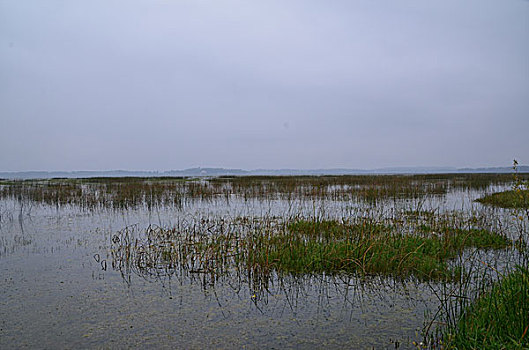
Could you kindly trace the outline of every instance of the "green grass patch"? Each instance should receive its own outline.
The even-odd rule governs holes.
[[[478,199],[476,201],[484,204],[497,206],[504,208],[529,208],[529,190],[510,190],[508,191],[494,193]]]
[[[424,230],[415,234],[395,234],[391,227],[368,221],[351,224],[334,221],[314,221],[300,220],[287,225],[283,232],[253,237],[248,250],[248,262],[252,265],[256,264],[281,271],[296,273],[316,273],[359,272],[365,274],[380,274],[404,277],[412,275],[422,279],[450,279],[459,272],[448,267],[448,260],[455,257],[465,248],[469,247],[498,249],[508,247],[511,243],[506,237],[486,230],[444,228],[434,233],[430,230]]]
[[[529,270],[525,268],[519,268],[494,285],[491,290],[480,297],[464,312],[456,327],[447,330],[444,337],[448,348],[459,349],[529,349]]]

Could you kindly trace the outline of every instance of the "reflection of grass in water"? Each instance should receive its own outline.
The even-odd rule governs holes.
[[[529,208],[529,190],[511,190],[507,191],[501,192],[491,194],[478,199],[477,201],[484,204],[492,205],[504,208]]]
[[[468,306],[455,326],[446,330],[445,335],[449,348],[460,349],[529,349],[529,269],[520,267],[492,286],[490,290],[485,292],[473,303]]]

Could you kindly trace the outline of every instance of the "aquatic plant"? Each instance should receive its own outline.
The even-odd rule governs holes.
[[[504,208],[525,209],[528,219],[529,217],[529,180],[518,173],[518,163],[515,158],[513,162],[513,181],[511,190],[490,194],[476,200],[484,204],[492,205]]]
[[[445,341],[448,349],[524,349],[529,347],[529,271],[527,267],[519,267],[497,282],[489,289],[485,291],[471,304],[464,311],[456,324],[445,331]]]
[[[139,177],[68,179],[30,180],[5,180],[0,187],[0,198],[13,198],[56,206],[69,205],[77,205],[87,209],[107,208],[124,209],[133,207],[180,206],[187,200],[198,200],[205,201],[221,198],[228,200],[233,196],[237,198],[266,200],[283,199],[350,201],[363,201],[373,205],[385,200],[416,199],[443,195],[451,188],[465,189],[476,188],[486,188],[487,186],[510,183],[512,179],[505,174],[439,174],[435,175],[355,175],[333,176],[252,176],[199,179],[175,177]]]
[[[251,264],[260,264],[277,270],[298,273],[334,273],[342,271],[355,272],[363,274],[381,274],[402,277],[413,275],[421,279],[451,278],[459,271],[450,269],[447,264],[447,260],[453,258],[464,249],[470,247],[486,249],[498,249],[508,247],[510,242],[505,236],[482,229],[467,229],[444,227],[434,233],[433,230],[419,230],[412,234],[396,232],[390,227],[372,221],[361,220],[351,224],[334,221],[301,220],[287,224],[287,231],[271,235],[263,235],[254,239],[249,256]]]
[[[527,206],[527,182],[523,180],[517,171],[517,163],[515,159],[513,167],[514,171],[512,190],[494,194],[479,199],[480,202],[511,209],[512,217],[517,224],[519,236],[515,244],[518,261],[515,267],[502,272],[480,260],[478,261],[485,266],[480,271],[475,261],[468,266],[464,266],[465,271],[460,281],[453,287],[444,286],[444,290],[438,296],[441,303],[439,310],[442,311],[445,328],[441,331],[440,340],[446,349],[524,349],[529,348],[529,263],[529,248],[526,222],[529,218],[529,206]],[[432,345],[440,342],[433,337]]]
[[[476,200],[479,202],[485,204],[492,205],[504,208],[514,208],[529,209],[529,190],[523,189],[515,189],[517,190],[512,190],[495,193],[485,196]]]
[[[505,236],[483,229],[449,227],[446,222],[435,229],[423,225],[408,233],[396,230],[390,226],[364,218],[336,220],[300,219],[281,221],[271,219],[251,220],[241,218],[229,222],[205,220],[197,221],[190,225],[166,229],[149,227],[142,238],[130,239],[130,230],[126,229],[113,237],[113,266],[119,268],[132,268],[143,274],[164,274],[178,268],[194,272],[220,274],[231,268],[253,271],[304,274],[315,274],[320,273],[333,274],[346,272],[364,275],[377,274],[401,277],[415,276],[420,279],[453,279],[460,271],[449,267],[448,260],[453,258],[469,247],[484,249],[499,249],[508,247],[511,243]]]

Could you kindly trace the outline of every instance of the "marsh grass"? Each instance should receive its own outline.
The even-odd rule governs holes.
[[[374,274],[391,275],[397,277],[407,277],[412,275],[420,279],[452,279],[458,273],[458,269],[450,269],[447,262],[466,248],[499,249],[508,247],[511,243],[506,237],[483,229],[465,229],[445,227],[433,234],[432,230],[424,230],[411,234],[395,232],[392,227],[369,221],[362,221],[350,224],[333,221],[312,221],[302,220],[287,224],[287,230],[273,235],[262,235],[253,245],[251,255],[251,263],[256,263],[281,271],[296,273],[321,273],[354,272],[364,274]]]
[[[232,222],[212,221],[203,219],[187,223],[179,223],[174,227],[167,229],[156,226],[149,226],[144,232],[136,226],[127,227],[113,235],[111,239],[111,251],[112,267],[130,278],[131,272],[146,278],[158,278],[171,275],[208,274],[215,280],[220,276],[230,267],[237,266],[240,247],[236,243],[240,241],[239,230],[241,226]]]
[[[232,197],[245,199],[270,200],[280,199],[287,200],[312,200],[363,201],[373,205],[386,200],[415,199],[444,195],[451,189],[455,188],[464,190],[477,188],[482,189],[492,185],[506,184],[512,182],[512,177],[505,174],[440,174],[436,175],[355,175],[333,176],[253,176],[206,178],[201,179],[177,177],[125,177],[121,178],[109,177],[78,179],[20,180],[3,180],[0,186],[0,198],[12,198],[31,201],[49,205],[76,205],[86,209],[92,209],[100,207],[122,209],[144,206],[180,206],[188,200],[208,201],[223,197],[228,200]]]
[[[140,275],[170,274],[179,268],[192,273],[208,273],[216,276],[232,269],[257,272],[264,274],[279,273],[298,274],[326,274],[353,273],[363,275],[381,275],[402,278],[413,276],[422,280],[450,280],[457,277],[461,269],[449,267],[448,262],[467,248],[500,249],[508,247],[511,243],[505,236],[484,229],[470,228],[454,228],[444,225],[434,229],[423,225],[410,232],[400,231],[395,227],[370,219],[363,218],[335,220],[305,219],[294,219],[288,220],[272,218],[258,219],[239,218],[228,222],[221,220],[198,220],[190,224],[169,229],[149,227],[143,236],[132,238],[128,228],[113,237],[113,266],[118,269],[133,269]]]
[[[484,204],[510,209],[511,218],[519,236],[513,246],[513,255],[517,261],[515,268],[504,266],[500,269],[490,265],[479,257],[467,260],[471,264],[462,264],[463,270],[460,279],[453,284],[441,284],[442,293],[436,293],[440,302],[438,312],[441,316],[443,326],[439,336],[431,337],[430,346],[434,348],[439,345],[447,349],[529,349],[529,343],[529,250],[526,221],[529,217],[528,188],[527,176],[523,176],[517,172],[517,160],[514,160],[512,190],[488,195],[476,200]],[[436,320],[435,315],[429,326]],[[494,259],[493,264],[498,262]]]
[[[494,284],[491,288],[486,290],[471,304],[464,309],[457,323],[452,327],[446,329],[444,337],[447,349],[529,349],[529,268],[520,266],[512,272]]]
[[[510,208],[529,209],[529,190],[525,189],[525,190],[516,189],[518,190],[512,190],[490,194],[476,200],[483,204],[491,205],[500,207],[505,208]]]

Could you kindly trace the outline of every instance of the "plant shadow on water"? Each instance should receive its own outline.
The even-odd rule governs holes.
[[[376,176],[225,177],[206,179],[166,178],[114,178],[5,181],[0,185],[0,267],[3,272],[1,314],[6,316],[0,328],[0,347],[172,347],[199,348],[204,346],[266,348],[283,347],[386,348],[424,346],[442,348],[444,331],[455,325],[468,305],[502,276],[524,262],[523,246],[527,238],[527,220],[513,220],[510,210],[474,204],[475,199],[510,188],[512,181],[510,175],[458,175]]]

